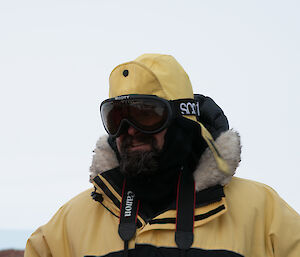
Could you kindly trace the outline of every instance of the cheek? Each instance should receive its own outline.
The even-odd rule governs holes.
[[[120,152],[121,146],[121,140],[122,142],[121,136],[117,138],[116,139],[116,143],[118,151]]]
[[[164,140],[159,140],[161,141],[156,141],[158,142],[157,145],[158,149],[161,150],[163,148]]]
[[[163,130],[163,131],[156,135],[156,138],[157,146],[159,149],[160,150],[162,149],[165,141],[165,135],[167,131],[168,130]]]

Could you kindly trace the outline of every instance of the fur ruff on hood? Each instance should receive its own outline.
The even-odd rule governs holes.
[[[202,155],[200,159],[197,167],[194,172],[194,178],[196,186],[196,190],[199,191],[219,184],[223,186],[229,183],[237,168],[241,159],[241,152],[240,135],[235,131],[229,130],[222,133],[215,141],[215,142],[220,154],[226,161],[230,169],[231,173],[230,175],[224,173],[218,170],[213,154],[207,146],[207,148]],[[95,148],[91,167],[90,168],[90,181],[99,174],[101,173],[119,166],[119,163],[116,157],[115,153],[107,142],[108,136],[101,136],[96,144],[96,150]]]

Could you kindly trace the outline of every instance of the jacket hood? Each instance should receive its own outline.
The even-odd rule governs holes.
[[[218,148],[219,153],[226,162],[229,168],[230,173],[225,173],[219,169],[213,154],[209,147],[203,153],[193,174],[197,192],[216,185],[227,185],[235,173],[240,161],[241,149],[240,139],[239,134],[233,130],[229,130],[224,132],[216,139],[215,144]],[[97,141],[90,171],[90,181],[99,174],[111,169],[115,168],[120,165],[115,154],[115,153],[108,143],[108,136],[103,136]]]

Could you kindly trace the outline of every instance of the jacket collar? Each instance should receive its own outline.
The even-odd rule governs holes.
[[[194,214],[194,222],[193,226],[196,227],[200,226],[218,217],[227,211],[227,206],[223,189],[220,185],[196,192],[196,206]],[[98,174],[92,181],[96,191],[106,197],[101,197],[100,203],[115,216],[119,218],[122,199],[121,192],[118,192],[119,188],[116,188],[107,180],[108,176],[104,173],[102,174]],[[176,220],[177,218],[176,205],[172,205],[169,209],[154,217],[149,220],[149,219],[139,212],[137,218],[137,226],[138,228],[137,233],[143,232],[154,229],[159,229],[176,230]],[[108,172],[114,172],[112,169]]]
[[[213,155],[209,148],[205,150],[200,159],[197,167],[194,172],[194,178],[197,192],[213,186],[220,185],[224,186],[229,183],[237,168],[240,161],[241,149],[240,138],[238,133],[232,130],[228,130],[220,135],[215,141],[215,142],[220,154],[227,163],[231,172],[230,174],[226,174],[219,170],[216,163]],[[104,172],[115,168],[119,166],[119,163],[114,152],[111,148],[107,141],[108,136],[103,136],[97,141],[90,171],[90,181],[98,175]]]

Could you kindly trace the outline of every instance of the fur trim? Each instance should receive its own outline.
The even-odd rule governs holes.
[[[229,175],[222,172],[217,168],[217,164],[214,159],[213,155],[209,148],[206,149],[200,158],[199,163],[194,173],[194,178],[197,192],[204,189],[218,184],[225,185],[229,183],[239,164],[240,160],[241,152],[240,137],[238,133],[232,130],[227,130],[229,131],[224,132],[216,139],[215,144],[219,152],[222,157],[227,163],[229,167],[230,171],[232,175]]]
[[[90,182],[91,182],[93,178],[105,171],[112,169],[118,166],[119,165],[118,161],[114,152],[110,146],[107,141],[108,139],[108,135],[100,137],[96,144],[96,147],[93,152],[95,153],[92,160],[92,164],[90,168]]]
[[[199,163],[194,173],[194,177],[197,191],[219,184],[224,185],[228,184],[240,162],[241,151],[240,138],[239,134],[232,130],[230,130],[223,133],[216,139],[215,144],[219,152],[223,159],[227,161],[232,175],[228,175],[218,170],[217,165],[214,158],[212,153],[209,148],[206,149],[200,158]],[[114,152],[109,145],[107,141],[108,136],[102,136],[96,144],[96,149],[94,150],[94,154],[91,167],[90,168],[90,181],[96,176],[107,170],[113,169],[119,165],[119,164]]]

